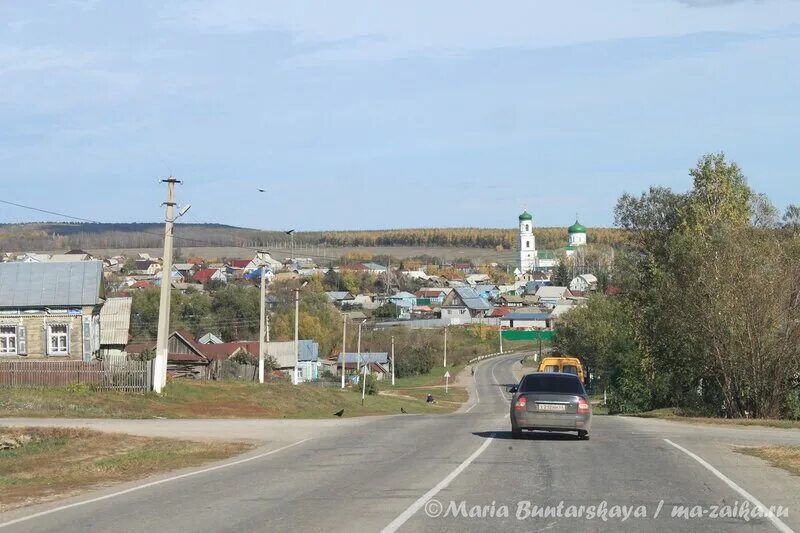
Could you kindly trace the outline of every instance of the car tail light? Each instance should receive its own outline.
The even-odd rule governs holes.
[[[527,402],[527,400],[525,396],[520,396],[517,400],[515,405],[515,409],[520,410],[525,409]]]
[[[587,400],[583,398],[579,398],[578,403],[577,413],[582,414],[588,414],[590,411],[590,406]]]

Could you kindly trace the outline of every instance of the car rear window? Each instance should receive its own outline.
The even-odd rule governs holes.
[[[543,392],[554,393],[577,394],[583,395],[585,392],[581,383],[577,378],[569,377],[565,377],[563,374],[558,376],[536,375],[526,375],[519,386],[519,392]]]
[[[557,373],[559,372],[559,368],[558,365],[546,365],[543,371],[546,372],[552,372]]]
[[[565,373],[573,374],[574,375],[578,375],[578,370],[576,366],[572,365],[564,365],[562,368],[562,372]]]

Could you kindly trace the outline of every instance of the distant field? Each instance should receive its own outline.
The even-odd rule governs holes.
[[[401,259],[423,255],[434,256],[446,262],[462,259],[484,262],[513,263],[516,259],[516,252],[512,250],[498,252],[494,249],[443,247],[388,246],[380,247],[322,247],[305,245],[296,247],[295,253],[296,257],[310,257],[324,264],[326,259],[337,259],[348,253],[368,253],[374,255],[388,255]],[[181,255],[185,258],[196,256],[208,259],[235,258],[252,258],[255,249],[232,247],[180,247]],[[141,252],[156,256],[162,256],[162,250],[158,248],[108,248],[104,249],[89,249],[85,250],[97,256],[134,255]],[[281,259],[291,257],[291,250],[283,247],[266,248],[274,258]],[[57,250],[37,250],[43,253],[64,253],[63,249]]]

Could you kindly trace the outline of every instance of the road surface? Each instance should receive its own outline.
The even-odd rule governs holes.
[[[159,421],[146,427],[134,421],[109,421],[107,429],[158,434],[170,431],[176,436],[198,435],[205,427],[227,437],[268,439],[268,444],[243,458],[177,478],[172,474],[44,506],[31,507],[0,515],[0,530],[21,532],[150,531],[236,532],[241,531],[482,531],[494,529],[521,531],[800,531],[800,480],[753,457],[736,453],[733,447],[781,443],[800,444],[800,431],[706,426],[620,417],[594,417],[591,441],[579,441],[570,435],[542,434],[519,440],[511,440],[506,385],[513,383],[512,365],[519,356],[487,360],[477,368],[471,404],[456,415],[403,416],[280,425],[272,421],[242,421],[235,431],[236,421]],[[745,519],[725,516],[740,513],[755,501],[768,506],[785,506],[789,516]]]

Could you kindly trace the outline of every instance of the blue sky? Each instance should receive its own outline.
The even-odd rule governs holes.
[[[171,172],[186,182],[178,188],[178,202],[193,204],[188,222],[218,222],[252,227],[307,230],[439,226],[514,226],[523,207],[532,212],[537,226],[569,225],[577,212],[587,226],[611,226],[613,205],[621,192],[640,192],[653,183],[684,190],[690,185],[687,171],[704,152],[723,150],[741,165],[754,189],[768,194],[779,207],[800,200],[797,170],[800,166],[800,2],[793,0],[625,0],[593,3],[584,0],[475,2],[412,0],[393,2],[141,1],[0,1],[0,161],[3,199],[103,221],[158,221],[165,188],[157,181]],[[0,204],[0,223],[51,218]]]

